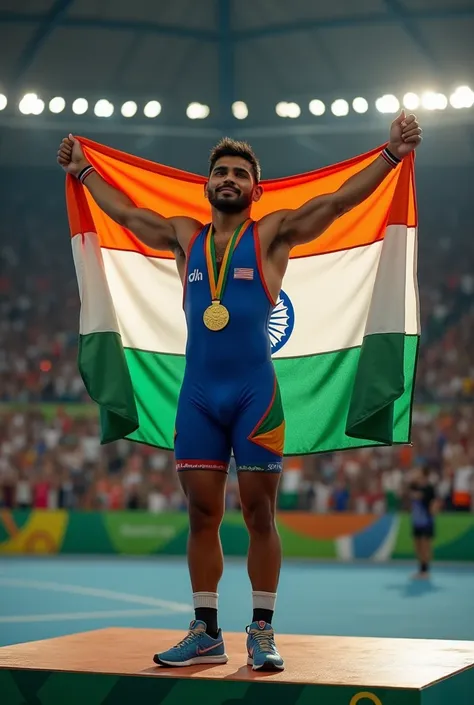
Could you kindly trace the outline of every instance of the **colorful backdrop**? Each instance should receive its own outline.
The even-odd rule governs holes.
[[[87,554],[184,555],[186,550],[188,523],[186,513],[108,512],[16,511],[0,510],[0,554]],[[368,515],[315,515],[304,513],[281,512],[277,517],[285,557],[335,559],[342,560],[361,559],[379,561],[414,557],[410,528],[410,517],[404,514]],[[474,561],[474,514],[444,514],[437,517],[437,533],[434,545],[436,559],[447,561]],[[240,513],[227,513],[221,529],[224,550],[227,555],[245,555],[248,543],[247,533]]]

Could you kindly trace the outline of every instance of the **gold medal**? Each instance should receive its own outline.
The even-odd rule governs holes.
[[[237,227],[232,237],[227,244],[219,274],[218,274],[214,240],[212,230],[212,226],[210,226],[206,236],[205,245],[206,264],[208,272],[209,282],[211,293],[211,305],[206,308],[203,315],[203,321],[206,327],[212,331],[219,331],[225,328],[229,324],[230,316],[228,309],[221,302],[228,276],[232,254],[250,222],[252,221],[248,220]]]
[[[219,331],[225,328],[230,320],[229,310],[218,301],[216,300],[204,311],[203,318],[205,326],[212,331]]]

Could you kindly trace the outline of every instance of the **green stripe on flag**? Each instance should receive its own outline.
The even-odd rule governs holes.
[[[114,332],[102,332],[79,336],[78,367],[86,388],[91,398],[100,406],[101,443],[103,444],[118,440],[127,436],[138,428],[138,417],[131,377],[125,356],[120,335]]]
[[[402,332],[366,335],[363,342],[353,388],[346,429],[347,434],[355,438],[370,438],[385,444],[392,444],[394,437],[394,421],[395,401],[401,397],[405,388],[404,351],[406,337]]]
[[[346,425],[351,406],[358,403],[353,391],[361,357],[361,347],[301,358],[278,359],[274,361],[280,384],[286,420],[285,456],[335,451],[381,444],[369,434],[378,430],[366,427],[367,436],[360,438],[349,437],[346,432]],[[394,402],[393,431],[393,444],[409,443],[414,380],[418,347],[418,335],[405,336],[403,356],[399,363],[404,368],[405,386],[403,394]],[[386,376],[388,371],[378,369],[380,373]]]
[[[294,455],[333,451],[379,444],[381,423],[376,413],[372,427],[368,416],[364,421],[365,436],[351,438],[346,432],[346,425],[355,410],[363,410],[366,397],[363,384],[365,379],[370,389],[376,389],[387,394],[387,405],[379,398],[380,410],[390,405],[394,408],[390,443],[410,443],[410,426],[414,378],[418,347],[418,336],[404,336],[403,344],[380,340],[371,342],[367,339],[363,348],[355,348],[300,358],[281,358],[274,360],[287,424],[286,432],[285,455]],[[141,425],[126,436],[132,440],[172,450],[177,402],[185,367],[185,356],[145,352],[126,348],[125,357],[134,386],[136,407]],[[403,364],[404,392],[393,402],[393,387],[376,378],[390,379],[391,371],[386,368],[388,361],[395,362],[394,356],[381,355],[393,349],[403,352],[397,360],[398,370],[393,371],[393,378],[398,379]],[[381,358],[371,368],[367,360],[371,351]],[[108,420],[122,422],[121,416],[113,418],[109,415]],[[120,438],[118,429],[114,435]],[[369,374],[375,376],[370,382]]]

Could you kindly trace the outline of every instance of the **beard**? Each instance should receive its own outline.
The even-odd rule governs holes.
[[[251,194],[241,194],[236,197],[230,197],[221,195],[219,192],[214,191],[208,194],[208,198],[211,205],[217,210],[226,214],[234,214],[242,212],[248,209],[252,202],[252,198]]]

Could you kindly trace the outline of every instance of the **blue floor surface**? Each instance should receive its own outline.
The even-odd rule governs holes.
[[[86,558],[0,558],[0,646],[112,626],[186,629],[192,613],[188,572],[184,559]],[[412,565],[354,565],[286,562],[282,572],[274,624],[277,632],[357,636],[408,637],[474,640],[474,567],[437,567],[430,582],[411,581]],[[220,622],[225,631],[243,631],[251,615],[251,592],[244,562],[232,561],[226,564],[225,574],[220,586]]]

